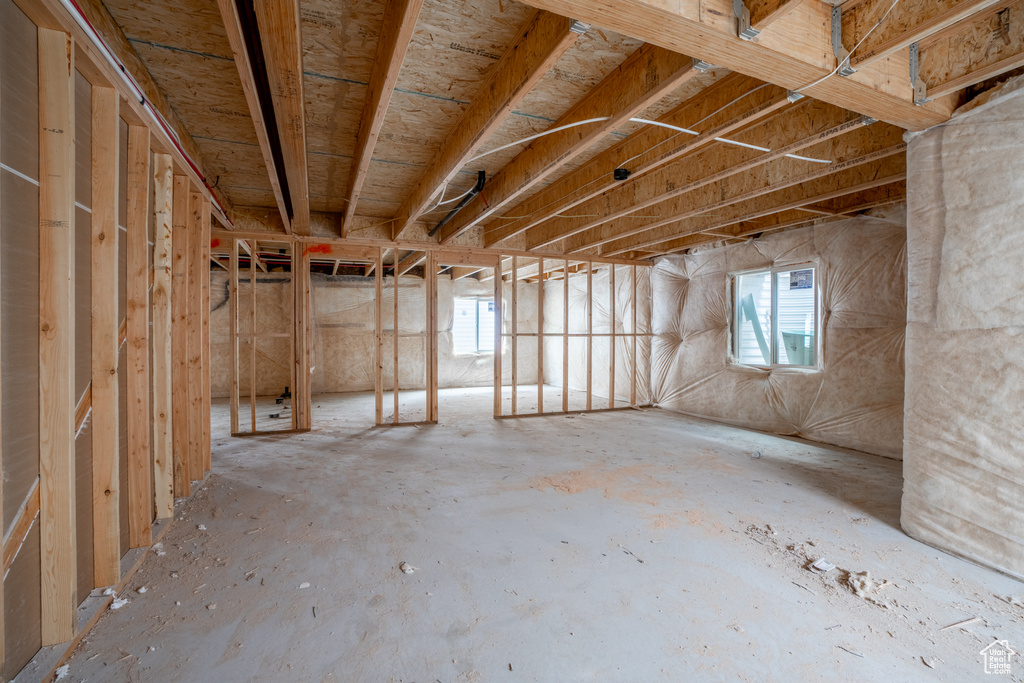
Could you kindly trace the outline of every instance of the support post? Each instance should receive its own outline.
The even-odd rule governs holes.
[[[202,480],[204,474],[202,412],[203,408],[202,387],[202,280],[204,273],[208,275],[208,261],[203,260],[202,230],[203,196],[194,190],[189,196],[189,222],[188,229],[189,251],[188,304],[187,326],[188,342],[188,421],[189,447],[188,454],[190,478],[194,481]]]
[[[189,408],[190,404],[189,383],[189,329],[188,325],[190,256],[189,224],[190,220],[190,182],[187,176],[175,175],[173,195],[172,266],[171,306],[172,312],[171,345],[172,349],[172,427],[174,492],[176,497],[189,497],[191,490]]]
[[[77,628],[75,464],[74,431],[74,206],[75,166],[74,143],[74,45],[66,33],[41,28],[38,34],[39,121],[39,247],[40,251],[39,330],[39,414],[41,645],[54,645],[74,638]]]
[[[503,370],[502,366],[503,346],[503,280],[501,276],[501,258],[496,258],[494,269],[494,366],[494,418],[502,416],[502,388]]]
[[[400,406],[399,356],[399,279],[400,277],[399,270],[396,266],[394,273],[393,281],[393,333],[392,337],[393,355],[393,424],[398,424],[400,420],[399,412]]]
[[[202,443],[203,468],[205,473],[211,469],[211,421],[210,338],[209,322],[210,300],[211,229],[212,211],[211,202],[204,197],[202,211],[202,294],[201,310],[202,330]]]
[[[586,385],[587,389],[586,406],[587,411],[592,410],[592,396],[593,344],[593,262],[588,260],[587,265],[587,374]]]
[[[632,277],[632,354],[633,358],[632,369],[630,395],[630,406],[636,407],[636,402],[637,376],[639,360],[637,353],[638,350],[637,345],[638,332],[637,327],[637,269],[636,265],[631,265]]]
[[[127,254],[127,313],[126,330],[128,343],[126,361],[127,373],[127,443],[129,499],[129,543],[132,548],[150,546],[153,514],[153,498],[150,433],[149,303],[149,271],[148,242],[150,137],[148,128],[141,126],[129,126],[127,184],[126,248]]]
[[[238,239],[230,239],[231,245],[229,268],[229,326],[230,348],[230,392],[229,397],[230,419],[230,431],[232,435],[240,433],[239,418],[239,364],[238,317]]]
[[[615,408],[616,337],[615,330],[615,322],[616,318],[615,313],[615,265],[609,265],[609,343],[609,390],[608,405],[609,409]]]
[[[92,90],[92,227],[91,260],[92,365],[91,382],[92,391],[93,567],[95,587],[116,585],[120,579],[120,532],[119,393],[118,370],[119,341],[118,298],[118,249],[119,231],[117,223],[119,182],[119,95],[115,89],[94,86]]]
[[[543,257],[538,257],[538,292],[537,296],[538,306],[537,351],[537,394],[538,404],[537,413],[541,415],[544,411],[544,369],[543,365],[544,337],[544,261]]]
[[[563,320],[562,397],[562,411],[567,413],[569,410],[569,339],[569,277],[570,271],[569,260],[566,259],[564,265],[563,290]]]
[[[301,243],[295,243],[292,264],[293,279],[295,283],[295,387],[293,391],[293,410],[296,421],[296,429],[308,431],[311,427],[311,401],[309,337],[309,316],[310,282],[309,257]]]
[[[171,286],[173,169],[171,156],[164,154],[154,154],[153,162],[155,233],[154,231],[152,308],[153,322],[153,451],[155,517],[161,519],[173,516],[174,493],[173,478],[173,431],[171,371],[172,356],[171,339]]]
[[[512,255],[512,263],[511,274],[512,280],[511,303],[511,344],[512,356],[511,379],[511,415],[517,415],[517,396],[518,358],[517,354],[518,328],[518,257]],[[499,268],[496,274],[496,279],[503,279]]]
[[[249,365],[250,403],[251,433],[257,432],[257,411],[256,407],[257,395],[256,361],[257,349],[257,333],[256,329],[257,321],[256,309],[257,303],[256,289],[257,285],[257,242],[253,239],[249,251],[249,285],[250,293],[249,340],[250,344]]]
[[[428,299],[427,303],[428,321],[427,331],[428,337],[428,379],[427,396],[428,422],[438,422],[438,356],[437,325],[437,273],[436,252],[431,250],[427,252],[426,271]]]
[[[382,250],[378,249],[374,267],[375,281],[375,330],[376,334],[375,375],[375,424],[380,426],[383,422],[383,328],[382,294],[383,290],[382,257]]]

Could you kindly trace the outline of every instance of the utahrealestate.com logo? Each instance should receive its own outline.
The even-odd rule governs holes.
[[[984,674],[1003,674],[1007,675],[1011,674],[1011,658],[1018,653],[1011,649],[1007,640],[995,640],[980,652],[984,660]]]

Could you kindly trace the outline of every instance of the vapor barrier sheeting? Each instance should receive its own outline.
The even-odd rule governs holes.
[[[986,103],[910,140],[908,153],[909,211],[909,295],[902,525],[909,535],[931,545],[1024,579],[1024,433],[1021,428],[1021,408],[1024,402],[1024,247],[1021,218],[1024,214],[1024,177],[1021,173],[1021,158],[1024,153],[1024,79],[1017,79]]]
[[[758,430],[797,436],[895,458],[901,458],[903,430],[906,247],[904,210],[890,210],[883,216],[863,216],[836,223],[802,229],[687,255],[674,255],[659,259],[652,274],[654,339],[651,354],[651,386],[654,400],[660,407]],[[821,359],[818,369],[750,366],[733,362],[730,357],[731,273],[815,262],[820,290]]]

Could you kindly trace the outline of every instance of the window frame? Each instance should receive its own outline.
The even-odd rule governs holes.
[[[772,369],[795,369],[817,371],[822,370],[823,334],[821,312],[821,282],[822,272],[818,259],[789,262],[767,268],[756,268],[730,272],[727,276],[727,285],[729,297],[729,325],[727,357],[730,365]],[[778,363],[778,306],[777,273],[813,269],[814,329],[814,357],[815,361],[813,365],[800,365],[784,363]],[[769,346],[772,362],[767,364],[743,362],[738,359],[738,335],[740,331],[739,317],[740,309],[737,303],[737,277],[765,273],[770,274],[771,290],[771,325]]]
[[[494,350],[480,350],[480,302],[490,302],[493,306],[494,300],[493,296],[486,296],[479,295],[475,296],[457,296],[453,297],[453,314],[456,307],[456,302],[461,301],[474,301],[478,303],[474,306],[475,320],[475,333],[474,337],[476,350],[467,352],[456,352],[454,342],[454,317],[452,331],[453,338],[452,347],[452,355],[461,357],[494,355]]]

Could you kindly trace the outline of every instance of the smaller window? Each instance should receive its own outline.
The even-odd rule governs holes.
[[[732,275],[733,308],[732,355],[735,362],[751,365],[816,367],[818,343],[818,305],[816,269],[812,264]]]
[[[452,332],[453,336],[453,350],[455,354],[493,353],[494,347],[494,299],[462,298],[455,298],[454,303],[454,316]]]

